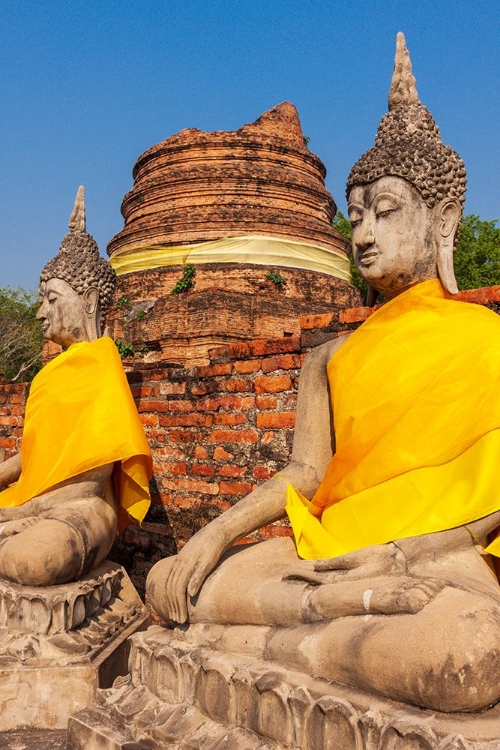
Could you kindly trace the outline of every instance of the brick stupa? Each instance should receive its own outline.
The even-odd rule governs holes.
[[[135,352],[141,350],[147,360],[197,364],[206,363],[210,349],[220,344],[297,335],[301,314],[326,312],[359,304],[359,295],[350,283],[346,241],[331,227],[337,206],[324,184],[326,171],[322,161],[307,148],[296,108],[286,101],[261,116],[258,120],[235,131],[204,132],[188,128],[154,146],[139,157],[133,169],[134,186],[121,203],[126,226],[108,243],[108,254],[119,276],[116,306],[111,321],[112,335],[133,345]],[[195,284],[187,291],[171,294],[187,263],[196,268]]]

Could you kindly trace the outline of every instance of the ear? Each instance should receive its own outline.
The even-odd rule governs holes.
[[[453,256],[455,245],[455,238],[459,225],[461,217],[461,210],[460,203],[454,199],[445,199],[436,206],[436,228],[437,264],[438,275],[445,290],[451,294],[456,294],[458,290],[453,267]]]
[[[85,304],[85,311],[87,315],[95,315],[98,306],[99,298],[99,291],[94,287],[90,287],[92,288],[87,289],[83,296]]]

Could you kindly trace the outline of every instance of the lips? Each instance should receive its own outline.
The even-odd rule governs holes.
[[[377,250],[376,252],[369,252],[365,254],[362,254],[359,261],[362,265],[368,265],[372,263],[377,259],[380,254]]]

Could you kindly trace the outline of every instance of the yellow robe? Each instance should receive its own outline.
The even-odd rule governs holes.
[[[142,521],[149,507],[150,499],[148,483],[152,469],[151,454],[115,344],[106,336],[94,341],[74,344],[46,365],[33,380],[26,406],[21,455],[22,472],[18,482],[0,493],[0,507],[18,506],[46,492],[55,485],[81,473],[109,463],[115,463],[115,491],[120,502],[119,525],[122,530],[132,518]]]
[[[471,522],[500,509],[499,467],[500,463],[500,318],[482,306],[459,302],[446,295],[437,279],[417,285],[381,307],[343,345],[327,364],[337,450],[311,503],[289,486],[287,508],[300,556],[306,559],[327,558],[372,545],[448,529]],[[486,549],[500,556],[500,538]]]

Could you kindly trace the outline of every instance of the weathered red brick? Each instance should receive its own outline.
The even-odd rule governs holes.
[[[175,462],[165,462],[161,461],[157,464],[158,468],[155,468],[155,472],[161,472],[166,475],[185,475],[187,470],[187,465],[183,462],[173,463]]]
[[[213,456],[215,460],[227,460],[233,458],[233,454],[227,451],[223,448],[219,446],[217,446],[214,451],[214,455]]]
[[[234,366],[235,372],[241,374],[248,374],[256,372],[261,369],[261,359],[255,359],[253,360],[235,362]]]
[[[144,413],[143,415],[142,413],[140,418],[143,425],[144,426],[157,426],[158,424],[158,415],[154,413]]]
[[[328,313],[324,314],[318,314],[302,316],[300,319],[300,325],[302,330],[307,330],[321,328],[326,328],[329,326],[336,314],[337,313]]]
[[[0,438],[0,446],[6,449],[11,449],[16,447],[16,445],[17,441],[12,437],[3,437],[5,438]]]
[[[293,535],[292,529],[288,526],[285,526],[276,524],[272,524],[267,526],[263,527],[259,530],[259,535],[265,538],[287,537]]]
[[[279,370],[286,370],[298,368],[300,363],[298,354],[287,354],[262,360],[262,369],[263,373],[273,372]]]
[[[265,466],[260,465],[256,465],[253,470],[253,477],[258,480],[266,480],[273,476],[273,472]]]
[[[14,426],[18,425],[19,421],[19,417],[7,415],[3,416],[0,416],[0,425],[10,426]]]
[[[251,381],[240,378],[233,378],[229,379],[220,381],[219,386],[219,390],[222,392],[235,393],[239,393],[248,392],[252,390],[252,385]]]
[[[195,434],[192,432],[177,430],[170,430],[168,434],[168,438],[171,442],[182,443],[187,443],[194,442],[196,438]]]
[[[168,403],[171,411],[176,412],[190,412],[194,411],[194,406],[192,402],[187,400],[173,399],[169,399]]]
[[[273,396],[264,395],[260,395],[256,397],[256,404],[257,408],[261,410],[272,409],[276,409],[277,405],[277,398]]]
[[[194,457],[198,459],[204,459],[208,458],[208,452],[204,447],[200,446],[196,446],[194,450]]]
[[[225,495],[239,495],[244,496],[250,493],[252,489],[252,484],[247,482],[231,482],[221,481],[219,485],[220,494]]]
[[[200,366],[198,369],[198,374],[200,378],[224,375],[228,375],[231,374],[232,366],[229,362],[226,364],[219,364],[204,366]]]
[[[204,464],[193,464],[190,470],[191,475],[211,477],[215,475],[215,469],[211,466]]]
[[[257,442],[259,437],[258,433],[253,430],[218,430],[214,429],[208,436],[208,441],[212,443],[243,443],[252,444]]]
[[[161,457],[173,458],[177,458],[181,459],[185,457],[185,453],[181,450],[173,447],[169,445],[165,445],[157,448],[156,447],[154,452],[156,456]]]
[[[370,317],[374,310],[372,307],[359,307],[357,308],[352,308],[345,310],[339,311],[339,321],[341,324],[352,323],[363,321]]]
[[[154,401],[140,401],[137,406],[139,413],[148,412],[159,412],[164,413],[170,411],[170,406],[168,401],[164,400],[156,400]]]
[[[255,379],[254,383],[256,392],[260,394],[263,393],[273,393],[282,392],[290,389],[292,384],[290,376],[286,375],[282,375],[280,376],[262,376]]]
[[[219,485],[216,483],[212,483],[197,479],[193,479],[189,477],[181,478],[173,480],[163,479],[162,483],[164,488],[168,490],[178,490],[204,494],[215,495],[219,493]]]
[[[257,427],[264,429],[271,429],[292,428],[295,424],[295,412],[267,412],[263,413],[257,414]]]
[[[23,404],[25,399],[23,394],[19,393],[13,393],[12,395],[11,393],[9,400],[11,404]]]
[[[197,404],[197,409],[201,411],[208,411],[215,412],[220,409],[228,411],[239,410],[249,410],[253,408],[255,401],[255,397],[251,396],[221,395],[219,396],[211,397],[204,399]]]
[[[192,496],[176,496],[173,500],[173,504],[177,507],[191,510],[199,506],[200,502],[200,498]],[[183,546],[182,544],[178,546]]]
[[[149,441],[165,442],[165,433],[163,430],[159,430],[153,429],[146,427],[145,432],[147,437]]]
[[[159,384],[159,393],[162,395],[183,395],[186,391],[186,381],[175,381],[177,382],[164,381]]]
[[[191,393],[196,396],[205,395],[210,392],[209,386],[205,383],[192,383],[190,387]]]

